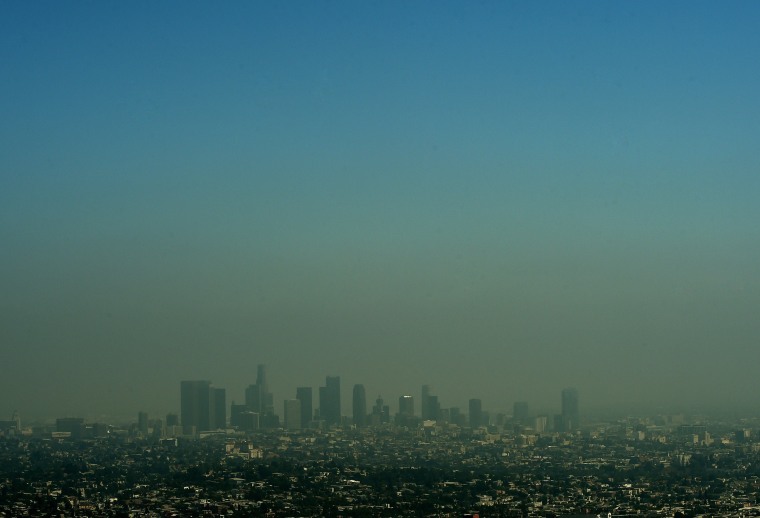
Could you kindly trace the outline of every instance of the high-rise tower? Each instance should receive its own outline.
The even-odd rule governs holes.
[[[297,430],[302,428],[301,415],[301,403],[299,399],[284,400],[284,427],[288,430]]]
[[[312,387],[298,387],[296,390],[296,397],[301,403],[300,409],[301,413],[301,425],[304,429],[308,427],[313,418],[313,396]]]
[[[353,390],[353,421],[356,427],[365,427],[367,419],[366,394],[364,385],[360,384],[355,384]]]
[[[440,416],[440,405],[438,401],[438,397],[430,394],[430,385],[422,385],[421,404],[421,416],[423,420],[437,420]]]
[[[567,388],[562,390],[561,398],[562,410],[561,419],[562,431],[567,432],[571,432],[579,429],[579,410],[578,393],[575,388]]]
[[[515,402],[513,406],[513,418],[515,423],[525,425],[529,424],[529,407],[527,402],[522,401],[520,402]]]
[[[471,428],[477,428],[483,426],[482,403],[480,399],[469,399],[469,423]]]
[[[251,384],[246,388],[245,393],[245,404],[248,410],[252,412],[259,413],[261,412],[261,405],[260,388],[258,384]]]
[[[211,429],[212,398],[211,395],[211,381],[181,381],[181,421],[184,435],[191,435],[203,431]]]
[[[267,379],[266,366],[263,364],[259,364],[257,368],[257,380],[256,384],[259,388],[260,406],[261,404],[260,412],[264,414],[274,414],[273,396],[269,391]]]
[[[431,419],[430,414],[429,405],[430,389],[429,385],[422,385],[421,394],[421,416],[423,420],[427,420]]]
[[[413,396],[409,395],[403,395],[399,397],[399,415],[409,418],[414,416],[414,401]]]
[[[327,425],[339,425],[341,420],[340,382],[340,377],[336,376],[326,376],[326,386],[319,388],[320,414],[321,418],[325,421]]]

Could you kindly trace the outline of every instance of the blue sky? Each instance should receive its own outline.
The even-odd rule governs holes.
[[[753,403],[758,383],[736,373],[760,359],[757,318],[760,253],[757,138],[760,132],[759,4],[751,2],[256,2],[200,3],[6,2],[0,8],[0,336],[10,370],[0,383],[0,411],[45,416],[147,410],[155,414],[177,409],[180,379],[209,378],[240,400],[259,362],[267,363],[276,399],[291,398],[296,386],[322,384],[325,375],[342,375],[346,400],[353,382],[392,400],[429,382],[445,406],[464,406],[469,397],[482,397],[486,408],[503,411],[518,399],[552,410],[564,386],[576,386],[588,406]]]

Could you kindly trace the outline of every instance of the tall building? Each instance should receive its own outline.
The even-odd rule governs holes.
[[[288,430],[297,430],[302,428],[301,415],[301,401],[298,399],[284,400],[284,427]]]
[[[237,404],[233,401],[230,408],[230,426],[239,428],[242,426],[241,415],[245,412],[250,412],[249,408],[244,404]]]
[[[578,393],[575,388],[567,388],[562,390],[561,397],[562,410],[561,417],[561,427],[563,432],[571,432],[579,429],[579,412]]]
[[[249,411],[258,414],[258,425],[262,428],[274,428],[279,426],[279,417],[274,413],[273,394],[268,390],[267,370],[264,364],[257,365],[257,376],[256,383],[248,386],[245,391],[245,404]]]
[[[327,425],[339,425],[341,420],[340,382],[340,377],[336,376],[326,376],[326,386],[319,388],[320,411],[320,415]]]
[[[266,366],[263,364],[259,364],[257,368],[257,384],[259,388],[260,404],[260,411],[264,414],[274,414],[273,396],[269,391],[267,379]]]
[[[211,381],[181,381],[181,421],[184,435],[193,435],[199,432],[211,429],[211,413],[212,409],[211,388]]]
[[[246,388],[245,393],[245,404],[249,411],[255,412],[257,413],[261,412],[261,404],[260,389],[258,384],[251,384]]]
[[[412,426],[416,425],[416,419],[414,413],[414,400],[412,395],[403,395],[399,397],[399,410],[396,419],[396,424],[400,426]]]
[[[529,407],[527,402],[515,402],[513,406],[513,417],[514,421],[518,424],[527,425],[529,422]]]
[[[406,417],[414,417],[414,401],[413,396],[409,395],[403,395],[399,397],[399,414]]]
[[[540,415],[535,417],[534,422],[534,428],[535,432],[539,433],[543,433],[546,431],[548,422],[548,416],[544,415]]]
[[[296,391],[296,399],[300,400],[301,418],[301,426],[304,428],[308,427],[313,418],[313,398],[312,387],[298,387]]]
[[[390,417],[389,406],[384,404],[384,401],[380,395],[379,395],[373,408],[371,416],[371,425],[378,425],[383,423],[387,423],[390,421]]]
[[[421,416],[423,420],[437,420],[441,418],[440,414],[441,412],[440,404],[438,400],[438,396],[432,395],[430,393],[430,385],[422,385]]]
[[[431,420],[441,420],[441,409],[440,404],[438,400],[438,396],[434,395],[430,395],[428,398],[429,418]]]
[[[360,384],[356,384],[353,388],[353,421],[356,427],[365,427],[367,423],[367,417],[366,394],[364,385]]]
[[[422,385],[421,394],[421,416],[423,420],[428,420],[433,418],[430,415],[429,401],[430,395],[430,389],[429,385]]]
[[[222,388],[212,388],[213,402],[212,406],[213,414],[211,425],[213,429],[227,429],[226,397],[226,390]]]
[[[250,411],[244,411],[239,415],[238,419],[239,423],[239,427],[241,430],[248,431],[258,430],[260,427],[259,413]]]
[[[469,399],[469,423],[471,428],[477,428],[483,426],[482,403],[480,399]]]
[[[140,411],[138,414],[138,423],[137,430],[143,434],[143,436],[147,436],[149,427],[148,416],[147,412]]]

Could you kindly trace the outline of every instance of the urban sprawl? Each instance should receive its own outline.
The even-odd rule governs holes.
[[[298,387],[295,399],[284,401],[282,420],[274,411],[264,366],[259,366],[257,382],[246,389],[244,404],[230,406],[228,419],[225,392],[206,381],[181,381],[181,412],[157,420],[140,411],[134,424],[87,423],[83,418],[58,418],[55,423],[23,426],[18,418],[0,422],[0,516],[510,516],[547,517],[574,516],[760,516],[760,442],[756,441],[760,419],[679,415],[633,416],[604,419],[581,418],[576,389],[561,391],[561,413],[553,416],[532,415],[526,402],[515,402],[512,415],[489,415],[477,399],[470,400],[466,413],[455,408],[443,409],[427,385],[421,387],[421,413],[417,414],[412,395],[401,396],[394,416],[381,397],[368,409],[363,385],[353,386],[352,417],[341,416],[340,378],[330,376],[318,393],[318,407],[314,409],[311,387]]]

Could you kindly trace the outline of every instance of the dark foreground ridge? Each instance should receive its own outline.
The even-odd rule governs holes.
[[[685,425],[663,428],[628,419],[573,433],[527,434],[518,430],[474,429],[428,423],[415,427],[287,431],[277,430],[244,434],[232,431],[208,435],[203,439],[177,438],[162,440],[115,433],[99,439],[45,438],[13,436],[0,439],[0,516],[371,516],[567,516],[571,515],[630,516],[760,516],[760,444],[753,440],[756,429],[733,424]]]

